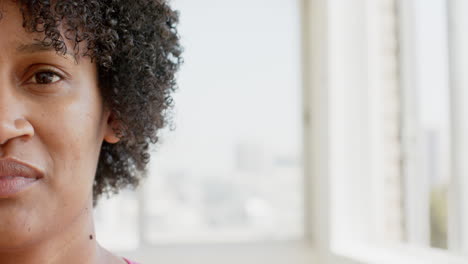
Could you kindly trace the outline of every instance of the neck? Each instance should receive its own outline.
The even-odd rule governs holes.
[[[88,264],[107,263],[107,261],[103,261],[106,257],[105,251],[99,246],[95,239],[93,214],[92,209],[86,209],[81,212],[71,224],[61,230],[54,230],[53,235],[29,246],[20,249],[8,250],[0,250],[0,259],[2,264],[61,264],[65,263],[70,264]],[[92,208],[91,203],[88,208]]]

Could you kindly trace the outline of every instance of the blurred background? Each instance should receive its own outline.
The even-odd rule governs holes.
[[[155,147],[146,180],[139,189],[126,191],[110,199],[103,199],[96,209],[97,238],[105,247],[143,263],[288,263],[389,263],[468,263],[468,162],[464,160],[468,155],[468,80],[468,30],[468,0],[173,0],[172,4],[181,14],[179,30],[185,50],[185,62],[179,75],[179,89],[176,94],[172,129],[161,131],[161,140]]]

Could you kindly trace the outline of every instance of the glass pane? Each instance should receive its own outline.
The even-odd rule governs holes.
[[[432,247],[447,248],[447,216],[448,205],[447,200],[447,190],[450,178],[449,142],[450,136],[448,62],[447,10],[446,0],[418,0],[416,8],[419,10],[417,18],[419,51],[418,58],[418,66],[420,79],[419,90],[422,135],[424,139],[424,171],[430,182],[430,243]]]
[[[118,251],[135,249],[139,246],[138,229],[138,202],[135,193],[132,191],[127,190],[110,199],[106,199],[103,197],[99,202],[94,214],[95,220],[97,240],[105,247],[114,250],[120,250]],[[118,239],[115,238],[117,234]]]
[[[426,189],[417,191],[410,189],[407,195],[414,196],[423,193],[429,197],[423,197],[423,200],[428,202],[427,209],[418,211],[417,220],[423,227],[426,222],[428,231],[424,230],[417,241],[410,241],[426,246],[447,249],[448,245],[448,187],[450,180],[450,111],[449,99],[450,91],[449,87],[448,44],[448,24],[446,0],[413,0],[414,42],[412,58],[414,67],[413,72],[414,86],[405,89],[414,89],[415,93],[416,114],[412,116],[414,124],[412,133],[416,136],[419,144],[414,146],[416,155],[419,162],[417,171],[422,175],[408,175],[408,177],[418,177],[420,184]],[[428,215],[420,213],[426,211]]]
[[[151,243],[160,243],[190,241],[234,241],[284,239],[300,238],[302,234],[302,207],[301,136],[300,37],[298,5],[297,1],[265,0],[246,0],[230,1],[208,0],[179,0],[174,2],[181,12],[180,32],[185,46],[185,62],[179,80],[180,88],[175,97],[176,108],[174,120],[176,130],[162,132],[162,139],[152,159],[149,180],[145,186],[145,239]]]

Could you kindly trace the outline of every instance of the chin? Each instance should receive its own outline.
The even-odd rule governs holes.
[[[36,210],[27,210],[23,208],[18,208],[18,206],[5,206],[5,203],[0,203],[0,251],[17,249],[19,250],[36,243],[41,240],[41,237],[45,237],[48,229],[46,223],[41,223],[37,220],[47,221],[35,214]]]
[[[35,245],[41,241],[43,236],[34,230],[16,225],[10,225],[8,229],[0,228],[0,252],[9,251],[20,251],[28,248]]]

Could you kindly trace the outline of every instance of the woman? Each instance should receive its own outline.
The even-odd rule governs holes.
[[[176,29],[177,15],[164,0],[55,0],[0,0],[0,264],[63,264],[132,263],[105,250],[96,242],[92,210],[101,195],[115,193],[127,186],[136,186],[149,159],[149,144],[157,142],[157,131],[166,125],[167,116],[172,104],[171,94],[175,87],[174,76],[181,61],[181,50]]]

